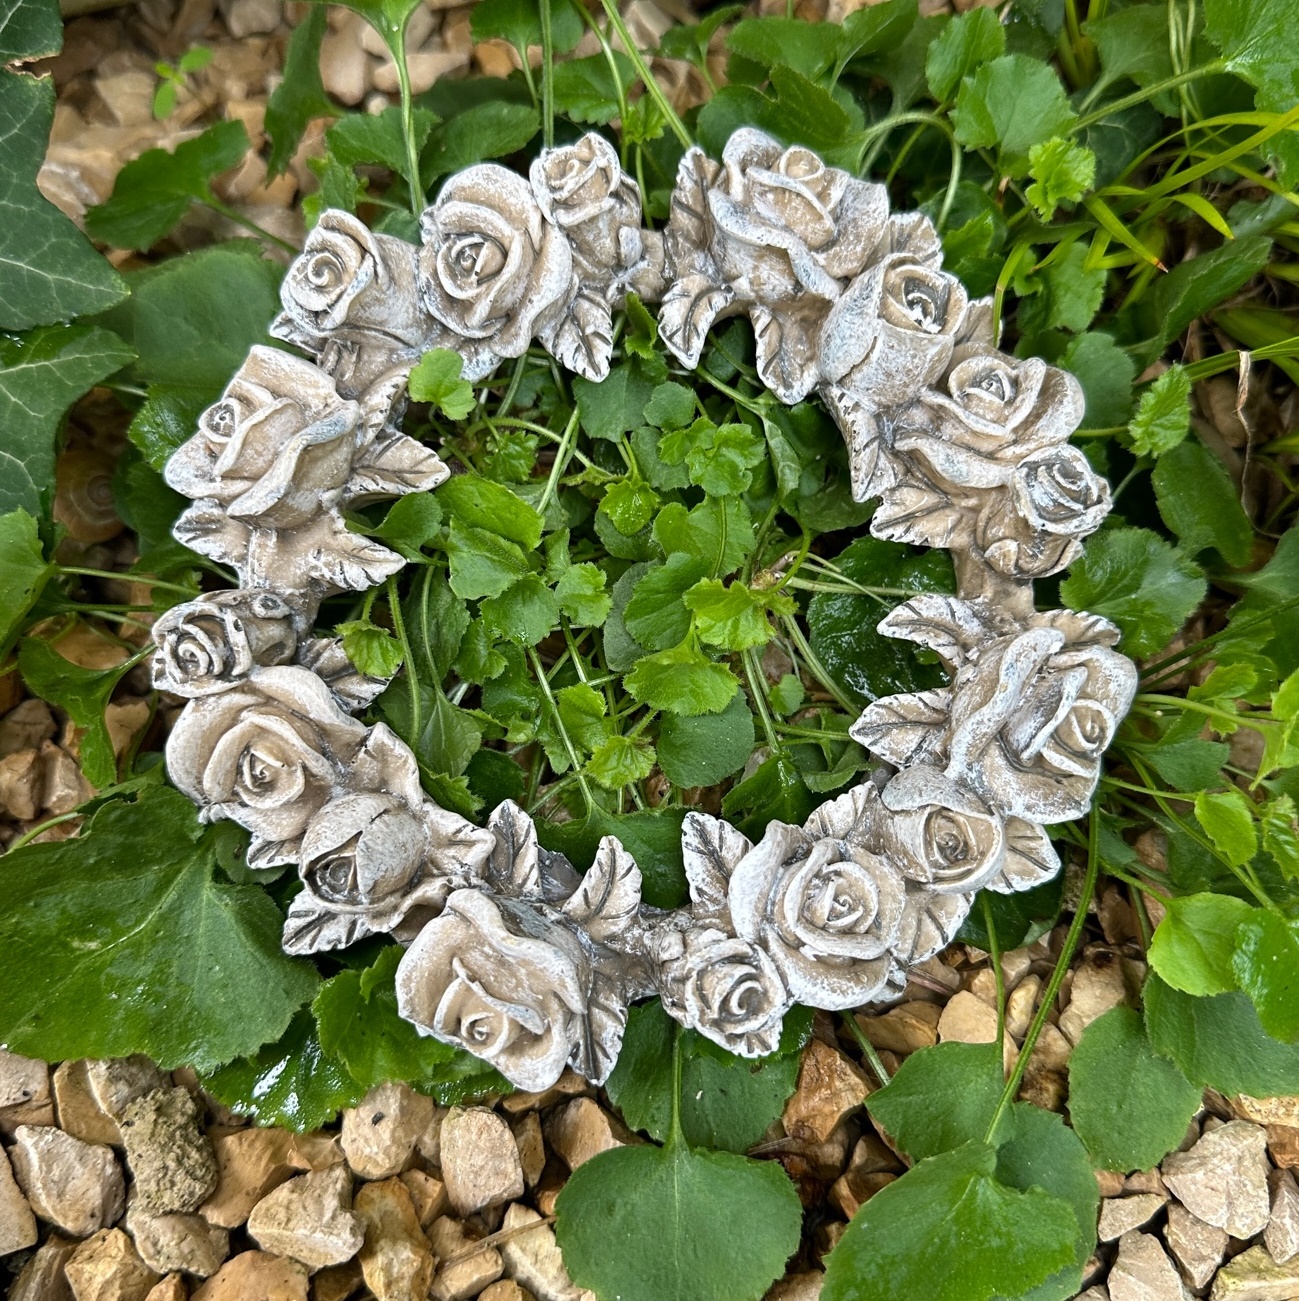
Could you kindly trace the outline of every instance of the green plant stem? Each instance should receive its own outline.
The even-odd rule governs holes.
[[[1087,867],[1079,900],[1059,958],[1051,974],[1013,1070],[1004,1088],[986,1135],[986,1140],[991,1143],[1004,1114],[1017,1094],[1033,1050],[1054,1004],[1086,924],[1088,909],[1096,887],[1100,866],[1099,846],[1100,812],[1098,805],[1093,804],[1089,818]]]
[[[554,98],[553,81],[554,65],[553,18],[551,7],[552,0],[538,0],[542,42],[542,108],[543,142],[546,149],[554,146]]]
[[[413,747],[418,745],[422,730],[422,711],[418,679],[415,669],[412,649],[401,608],[396,575],[387,578],[387,597],[395,631],[402,648],[410,696]]]
[[[213,198],[201,200],[205,206],[266,241],[295,256],[301,250],[296,246],[266,230],[217,198]]]
[[[795,619],[791,617],[785,617],[783,621],[788,635],[806,664],[821,685],[848,714],[856,715],[860,713],[860,707],[847,698],[830,676],[811,647]]]
[[[864,1059],[876,1076],[881,1085],[888,1085],[890,1077],[877,1051],[860,1026],[852,1012],[842,1012],[841,1017],[842,1021],[856,1041]]]
[[[769,707],[763,683],[760,667],[754,650],[750,649],[741,653],[750,691],[769,745],[774,751],[782,748]]]
[[[144,584],[158,589],[176,592],[191,598],[197,594],[194,588],[172,583],[142,575],[72,566],[57,565],[56,569],[61,574],[74,575]]]
[[[413,109],[413,96],[405,48],[405,26],[391,47],[399,81],[401,121],[406,153],[411,210],[418,220],[424,208],[424,197],[420,170],[419,151],[415,139]]]
[[[1001,961],[1001,953],[989,896],[985,889],[980,895],[985,924],[989,941],[989,952],[994,978],[997,1001],[998,1022],[997,1027],[997,1042],[1004,1054],[1006,1019],[1006,995],[1004,974]]]
[[[74,811],[51,818],[31,828],[11,842],[5,854],[12,853],[24,847],[47,830],[53,827],[76,819],[84,815],[75,809]]]
[[[541,498],[537,507],[538,513],[544,517],[548,506],[557,491],[558,484],[574,453],[579,416],[575,409],[565,429]]]
[[[672,1148],[685,1141],[681,1123],[681,1107],[680,1103],[683,1080],[683,1063],[681,1049],[682,1026],[674,1021],[673,1026],[672,1059],[672,1086],[670,1116],[668,1131],[665,1141],[665,1147]]]
[[[1219,59],[1170,77],[1115,101],[1109,102],[1102,107],[1080,118],[1075,125],[1074,130],[1080,131],[1112,115],[1143,103],[1166,91],[1174,89],[1197,79],[1225,71],[1227,61]]]
[[[581,764],[571,739],[563,723],[544,668],[535,648],[529,647],[527,652],[540,688],[544,696],[571,765],[573,774],[582,793],[588,811],[594,807],[595,803],[593,795],[584,775],[581,771]]]
[[[680,118],[660,87],[631,36],[618,10],[616,0],[601,0],[601,4],[611,26],[621,39],[625,53],[635,68],[649,95],[654,99],[670,128],[684,147],[688,149],[694,144],[693,140]]]

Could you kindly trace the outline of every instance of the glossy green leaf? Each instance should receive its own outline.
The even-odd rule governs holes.
[[[1156,929],[1148,951],[1150,965],[1169,986],[1192,995],[1203,996],[1225,993],[1237,988],[1237,979],[1232,965],[1238,927],[1255,912],[1246,902],[1231,896],[1203,892],[1168,900],[1163,918]]]
[[[6,657],[14,639],[26,615],[38,599],[53,570],[45,559],[36,520],[24,510],[14,510],[0,516],[0,658]]]
[[[1143,394],[1128,431],[1133,450],[1140,455],[1161,455],[1178,446],[1187,436],[1190,426],[1191,381],[1184,368],[1176,363],[1158,377]]]
[[[1275,1038],[1290,1043],[1299,1038],[1299,938],[1294,923],[1269,910],[1257,909],[1242,921],[1236,935],[1236,949],[1232,964],[1239,986],[1252,1000],[1264,1029]]]
[[[1229,477],[1220,460],[1198,441],[1187,439],[1164,453],[1154,468],[1152,478],[1161,515],[1171,531],[1179,538],[1183,551],[1192,555],[1212,546],[1232,566],[1241,567],[1247,564],[1253,551],[1254,536],[1252,524],[1241,505],[1239,491]]]

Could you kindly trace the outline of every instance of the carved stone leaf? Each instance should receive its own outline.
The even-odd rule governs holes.
[[[1002,871],[989,882],[987,888],[1000,893],[1010,893],[1031,889],[1056,876],[1060,869],[1060,859],[1043,826],[1018,818],[1007,818],[1005,824],[1006,853]]]
[[[918,693],[899,694],[877,700],[866,708],[857,723],[850,728],[850,735],[871,752],[900,768],[938,761],[942,758],[945,734],[950,713],[951,689],[942,688]]]
[[[756,368],[762,381],[785,405],[794,405],[803,400],[815,386],[819,378],[814,341],[799,320],[786,316],[780,316],[762,307],[753,307],[749,312],[755,335],[756,347]]]
[[[909,476],[906,480],[892,487],[871,519],[871,534],[878,538],[920,546],[952,549],[968,547],[972,535],[973,517],[946,492],[917,476]]]
[[[587,1029],[569,1059],[574,1069],[593,1084],[602,1084],[608,1077],[617,1061],[627,1021],[627,1003],[620,982],[598,968],[592,979],[586,1017]]]
[[[540,892],[539,850],[534,821],[516,803],[507,800],[494,809],[487,826],[495,837],[495,845],[488,860],[486,875],[493,888],[506,897],[521,898],[536,897]]]
[[[449,478],[449,469],[433,451],[415,439],[403,434],[398,434],[370,447],[358,457],[344,492],[344,500],[350,504],[432,490]]]
[[[602,381],[608,376],[612,352],[612,315],[609,303],[585,291],[578,291],[558,319],[539,335],[539,340],[549,353],[565,367],[594,382]]]
[[[704,256],[710,244],[707,188],[718,174],[719,166],[698,147],[692,147],[683,155],[679,164],[672,194],[669,233],[677,275],[688,269],[684,263],[690,258],[698,259]]]
[[[999,634],[987,612],[976,603],[941,594],[924,594],[908,600],[891,611],[878,625],[878,631],[891,637],[910,640],[933,650],[953,669],[966,661],[978,646]]]
[[[366,676],[360,673],[345,654],[341,638],[314,638],[300,644],[297,655],[297,662],[324,680],[343,709],[350,713],[358,713],[380,695],[392,679]]]
[[[598,942],[607,943],[625,932],[636,916],[641,900],[642,877],[635,860],[614,836],[605,836],[600,841],[592,866],[583,877],[577,890],[560,910]]]
[[[1114,647],[1122,634],[1115,624],[1099,615],[1065,609],[1059,609],[1035,613],[1032,621],[1034,626],[1050,628],[1061,631],[1070,645]]]
[[[377,585],[403,569],[405,562],[400,555],[366,537],[348,532],[333,514],[323,516],[316,525],[277,536],[275,585],[282,590],[292,590],[305,586],[303,578],[326,590],[364,590]]]
[[[416,354],[408,360],[384,372],[365,389],[358,399],[361,405],[362,446],[382,440],[383,435],[399,433],[398,427],[407,407],[407,386],[410,370],[420,354]]]
[[[706,814],[691,811],[684,819],[682,830],[682,847],[685,870],[692,899],[704,911],[725,913],[729,879],[736,865],[752,847],[752,842],[729,823]]]
[[[862,846],[868,843],[872,817],[876,816],[879,808],[879,791],[872,781],[867,780],[831,801],[827,801],[814,811],[804,824],[804,831],[814,839],[838,839]]]
[[[844,437],[850,464],[852,497],[855,501],[862,502],[881,495],[895,483],[897,477],[881,423],[876,413],[859,398],[838,385],[822,387],[822,397]]]
[[[306,894],[299,894],[290,904],[283,929],[282,946],[285,952],[294,955],[308,955],[319,952],[344,948],[375,933],[364,917],[353,913],[340,913],[322,910]]]
[[[968,914],[974,897],[973,893],[939,893],[913,886],[909,889],[899,936],[892,950],[898,961],[907,966],[921,962],[939,952],[951,942]]]
[[[664,296],[659,308],[658,324],[660,336],[665,344],[684,365],[693,369],[698,365],[708,331],[721,312],[734,301],[734,293],[729,287],[718,285],[705,275],[692,273],[675,282]]]
[[[220,504],[212,499],[200,499],[181,513],[173,526],[173,536],[184,545],[204,556],[235,567],[245,566],[252,532],[246,524],[228,515]],[[245,574],[241,568],[241,581]]]
[[[263,870],[297,863],[301,844],[300,839],[286,840],[269,840],[253,835],[245,855],[246,865],[253,870]],[[204,820],[200,812],[200,821]]]

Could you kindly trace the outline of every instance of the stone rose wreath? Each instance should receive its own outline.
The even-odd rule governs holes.
[[[314,359],[257,346],[166,469],[167,482],[193,501],[174,526],[180,541],[237,571],[241,586],[173,608],[156,623],[155,685],[189,699],[166,746],[169,774],[208,819],[230,818],[251,832],[251,865],[296,864],[303,886],[288,909],[283,948],[304,955],[386,932],[408,946],[396,973],[399,1010],[422,1032],[470,1051],[523,1090],[545,1089],[569,1065],[593,1082],[605,1081],[619,1053],[629,1002],[657,994],[670,1015],[730,1051],[750,1057],[772,1052],[792,1003],[839,1011],[901,994],[908,968],[950,943],[978,890],[1025,891],[1061,867],[1043,826],[1086,814],[1105,750],[1136,689],[1135,665],[1114,650],[1118,629],[1094,614],[1034,610],[1032,580],[1066,567],[1109,510],[1109,487],[1067,441],[1084,411],[1079,384],[1062,370],[995,349],[991,308],[943,270],[936,228],[922,214],[890,214],[885,190],[746,128],[731,136],[719,165],[694,147],[682,160],[665,230],[642,230],[639,190],[599,134],[541,153],[526,179],[492,164],[454,175],[422,218],[422,248],[370,230],[347,212],[325,211],[287,275],[272,333]],[[387,684],[355,672],[337,641],[310,635],[322,597],[369,587],[402,569],[402,557],[344,527],[344,507],[434,489],[449,473],[435,453],[399,431],[408,373],[428,348],[456,349],[471,381],[538,341],[558,362],[595,382],[609,374],[615,309],[630,291],[659,305],[660,337],[686,367],[695,367],[713,321],[745,313],[755,328],[759,377],[786,404],[819,394],[848,440],[855,499],[880,498],[870,529],[877,537],[953,551],[960,596],[919,595],[891,611],[879,629],[933,649],[952,672],[949,688],[876,699],[851,731],[884,764],[875,778],[820,806],[801,828],[774,821],[756,846],[727,822],[693,811],[682,828],[691,906],[668,912],[641,903],[641,871],[615,836],[605,836],[586,875],[539,845],[531,817],[505,801],[481,829],[424,794],[413,752],[386,726],[353,717]]]

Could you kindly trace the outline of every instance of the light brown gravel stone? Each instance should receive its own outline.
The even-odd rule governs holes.
[[[762,1301],[819,1301],[822,1292],[824,1273],[820,1271],[811,1271],[788,1276],[774,1284]]]
[[[75,1237],[84,1237],[115,1222],[122,1214],[125,1198],[123,1175],[111,1148],[84,1143],[51,1127],[21,1126],[16,1132],[16,1142],[10,1154],[15,1176],[35,1214]]]
[[[1101,1242],[1114,1241],[1130,1230],[1145,1226],[1165,1205],[1166,1198],[1152,1193],[1144,1193],[1117,1198],[1106,1198],[1101,1205],[1098,1236]]]
[[[79,1244],[52,1234],[24,1267],[10,1289],[7,1301],[73,1301],[73,1296],[64,1271],[66,1264]]]
[[[870,1082],[864,1071],[839,1051],[817,1038],[812,1038],[803,1052],[795,1091],[785,1105],[782,1120],[787,1134],[798,1141],[826,1142],[841,1121],[860,1108],[871,1090]]]
[[[1270,1212],[1265,1130],[1245,1121],[1233,1121],[1204,1134],[1188,1152],[1168,1155],[1162,1167],[1164,1181],[1176,1197],[1203,1221],[1226,1230],[1233,1237],[1248,1239],[1266,1228]]]
[[[1292,1301],[1299,1296],[1299,1259],[1293,1259],[1285,1264],[1278,1264],[1263,1245],[1250,1248],[1236,1257],[1219,1271],[1215,1278],[1211,1294],[1211,1301]]]
[[[308,1301],[308,1272],[300,1263],[258,1251],[247,1251],[231,1259],[193,1294],[191,1301],[281,1301]]]
[[[434,1301],[467,1301],[500,1277],[503,1271],[502,1257],[494,1247],[476,1247],[477,1240],[470,1236],[457,1221],[443,1215],[429,1229],[428,1236],[439,1263],[430,1294]]]
[[[1266,1128],[1268,1149],[1271,1159],[1278,1167],[1291,1169],[1299,1168],[1299,1127],[1276,1125],[1269,1124]]]
[[[500,1251],[507,1275],[534,1294],[538,1301],[594,1301],[594,1294],[576,1287],[569,1278],[551,1227],[543,1222],[539,1213],[516,1202],[508,1207],[502,1225],[502,1232],[524,1229],[535,1221],[535,1228],[501,1240]]]
[[[282,1130],[267,1128],[246,1128],[229,1133],[215,1134],[211,1139],[218,1170],[218,1180],[214,1193],[199,1207],[199,1213],[215,1225],[226,1228],[235,1228],[244,1223],[252,1209],[267,1193],[293,1176],[297,1169],[294,1161],[295,1141],[293,1136]]]
[[[1299,1128],[1299,1095],[1293,1095],[1262,1099],[1241,1094],[1232,1100],[1233,1111],[1242,1119],[1265,1125],[1280,1125]]]
[[[480,1294],[479,1301],[535,1301],[533,1294],[529,1292],[512,1279],[501,1279],[491,1285]]]
[[[1172,1255],[1181,1267],[1184,1276],[1192,1288],[1201,1289],[1207,1285],[1222,1262],[1229,1240],[1226,1231],[1218,1227],[1209,1225],[1179,1203],[1174,1202],[1169,1205],[1165,1237]]]
[[[631,1143],[631,1134],[620,1121],[591,1098],[582,1097],[575,1099],[553,1112],[546,1122],[545,1131],[551,1147],[572,1171],[601,1152]]]
[[[0,1256],[4,1256],[29,1247],[36,1243],[38,1235],[35,1217],[13,1176],[8,1158],[0,1148]]]
[[[143,1301],[159,1280],[158,1276],[143,1263],[127,1235],[118,1228],[100,1230],[78,1246],[65,1266],[65,1274],[76,1301]]]
[[[536,1112],[529,1112],[516,1121],[512,1128],[518,1150],[525,1183],[528,1188],[534,1188],[540,1178],[546,1162],[546,1152],[540,1119]]]
[[[320,1172],[301,1175],[280,1185],[259,1202],[248,1217],[246,1229],[250,1237],[264,1250],[276,1255],[288,1256],[314,1269],[341,1264],[358,1253],[366,1237],[361,1222],[352,1209],[352,1174],[345,1165],[339,1164]]]
[[[324,1269],[313,1275],[311,1282],[311,1301],[344,1301],[362,1288],[363,1278],[359,1261],[353,1260],[340,1265]]]
[[[1284,1264],[1299,1255],[1299,1187],[1289,1170],[1273,1170],[1269,1178],[1272,1199],[1269,1223],[1264,1235],[1264,1244],[1277,1264]]]
[[[0,1049],[0,1108],[5,1108],[48,1101],[50,1096],[49,1073],[48,1068],[44,1062]]]
[[[431,1222],[447,1212],[450,1205],[443,1181],[421,1170],[413,1169],[402,1173],[399,1177],[409,1194],[422,1227],[426,1229]]]
[[[145,1301],[187,1301],[188,1291],[182,1275],[178,1273],[168,1275],[153,1287],[146,1296]]]
[[[566,1068],[558,1080],[547,1090],[535,1093],[519,1092],[507,1095],[501,1102],[502,1109],[511,1115],[533,1110],[543,1111],[566,1099],[592,1092],[591,1087],[585,1080],[570,1068]]]
[[[85,1068],[88,1086],[94,1103],[107,1115],[118,1121],[130,1103],[150,1093],[169,1086],[169,1082],[148,1057],[140,1055],[123,1058],[87,1060]]]
[[[1155,1236],[1132,1230],[1120,1239],[1118,1254],[1107,1280],[1111,1301],[1188,1301],[1188,1295],[1176,1269]]]
[[[101,1109],[90,1088],[87,1060],[68,1060],[59,1065],[53,1074],[53,1092],[59,1128],[86,1142],[115,1145],[121,1145],[121,1135],[117,1123]]]
[[[173,1213],[154,1215],[140,1209],[134,1201],[126,1212],[125,1226],[134,1240],[137,1252],[148,1267],[159,1274],[182,1272],[201,1278],[211,1277],[229,1256],[229,1233],[214,1226],[197,1214]]]
[[[441,1136],[441,1170],[450,1202],[457,1215],[466,1216],[485,1207],[496,1206],[523,1195],[524,1188],[523,1173],[517,1146],[507,1123],[499,1115],[483,1107],[463,1108],[451,1108],[443,1121]]]
[[[1073,973],[1069,1004],[1060,1015],[1059,1028],[1070,1042],[1076,1045],[1086,1027],[1105,1012],[1125,1001],[1126,991],[1122,960],[1112,953],[1102,952],[1090,956]]]
[[[879,1049],[905,1055],[935,1043],[937,1039],[937,1027],[941,1010],[936,1004],[911,1000],[878,1016],[856,1015],[857,1022],[873,1046]]]
[[[421,1228],[409,1194],[398,1179],[390,1178],[383,1181],[365,1184],[357,1191],[354,1208],[364,1226],[365,1240],[359,1258],[365,1283],[379,1301],[409,1301],[427,1296],[435,1268],[435,1257]]]
[[[218,1176],[217,1164],[210,1141],[200,1127],[200,1109],[185,1087],[172,1087],[153,1091],[124,1105],[119,1120],[129,1169],[134,1179],[133,1195],[143,1209],[155,1214],[186,1213],[196,1210],[216,1188]]]
[[[401,1083],[386,1083],[370,1091],[358,1106],[344,1111],[341,1143],[347,1161],[353,1172],[363,1179],[382,1180],[398,1174],[411,1163],[417,1142],[433,1118],[434,1106],[432,1100]]]

